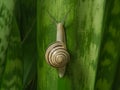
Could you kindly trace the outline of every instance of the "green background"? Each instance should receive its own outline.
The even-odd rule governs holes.
[[[60,0],[0,0],[0,90],[120,90],[120,85],[119,87],[120,79],[120,65],[119,67],[120,61],[120,0]],[[51,15],[55,18],[58,23],[62,21],[64,17],[69,10],[70,11],[65,19],[64,27],[65,29],[67,49],[70,54],[70,61],[67,66],[65,76],[59,79],[57,71],[46,63],[45,58],[45,54],[46,50],[49,46],[51,44],[56,41],[56,30],[57,32],[56,26],[51,19],[48,13],[48,10]]]

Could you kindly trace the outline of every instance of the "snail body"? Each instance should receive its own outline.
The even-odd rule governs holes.
[[[70,59],[70,56],[68,52],[67,52],[65,39],[65,35],[63,25],[62,23],[58,23],[57,26],[57,35],[56,42],[49,46],[47,50],[46,51],[45,57],[48,64],[57,69],[59,74],[59,77],[63,77],[65,72],[65,69],[67,64]]]

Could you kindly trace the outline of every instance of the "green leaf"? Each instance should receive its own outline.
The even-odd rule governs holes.
[[[103,38],[100,51],[99,57],[99,61],[98,65],[97,74],[96,80],[95,89],[100,90],[119,90],[120,88],[118,84],[118,83],[120,79],[118,77],[119,73],[119,69],[117,68],[120,68],[119,63],[120,57],[120,53],[119,55],[120,51],[120,1],[118,0],[111,0],[106,2],[106,6],[105,15],[104,15],[106,19],[105,24],[105,28],[103,36]]]
[[[0,0],[0,85],[1,83],[1,79],[2,79],[5,67],[5,65],[6,59],[5,61],[6,56],[6,52],[8,45],[9,38],[11,27],[11,23],[13,14],[14,4],[14,0],[11,0],[9,3],[9,0]]]
[[[21,49],[22,51],[21,44],[20,35],[19,30],[17,26],[17,23],[15,19],[13,19],[11,34],[9,39],[9,43],[7,51],[6,60],[5,70],[3,76],[2,80],[0,81],[2,81],[0,90],[23,90],[23,64],[22,53]]]
[[[46,0],[42,1],[43,0],[37,0],[37,47],[38,51],[39,59],[37,63],[38,69],[37,67],[38,73],[38,90],[89,90],[94,90],[94,86],[96,74],[98,58],[100,47],[102,34],[103,28],[103,18],[104,14],[105,0],[77,0],[53,0],[55,1],[50,0]],[[51,14],[58,22],[58,23],[62,21],[62,19],[69,9],[71,9],[71,10],[68,14],[67,18],[65,20],[64,29],[65,27],[67,45],[68,51],[70,54],[71,59],[70,60],[69,64],[68,64],[65,76],[61,79],[58,76],[58,74],[56,70],[46,63],[45,58],[45,52],[48,47],[51,43],[55,42],[56,38],[56,30],[57,30],[55,25],[51,20],[47,12],[47,9]]]
[[[22,58],[23,56],[24,66],[23,64],[24,68],[24,76],[23,80],[24,88],[26,88],[30,86],[34,88],[37,86],[33,86],[35,85],[33,84],[36,83],[36,66],[37,68],[36,64],[37,58],[36,41],[36,0],[20,0],[17,7],[18,7],[19,11],[17,10],[16,9],[16,14],[17,20],[21,35],[22,40],[21,42],[21,46],[23,50],[23,54]],[[33,81],[34,81],[34,83],[32,83]],[[32,88],[30,89],[32,90]]]

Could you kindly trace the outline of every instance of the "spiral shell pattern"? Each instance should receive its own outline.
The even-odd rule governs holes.
[[[58,41],[56,42],[50,46],[49,47],[46,51],[46,54],[45,55],[47,63],[54,67],[58,68],[63,67],[66,65],[70,58],[69,54],[66,50],[66,48],[63,42]]]

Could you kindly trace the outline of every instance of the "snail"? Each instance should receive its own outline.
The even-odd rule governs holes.
[[[57,26],[57,35],[56,42],[49,46],[47,50],[46,51],[45,57],[48,64],[57,69],[59,74],[59,76],[60,78],[64,76],[66,67],[67,64],[70,59],[70,56],[68,52],[67,51],[65,39],[65,35],[63,25],[62,23],[58,23]]]

